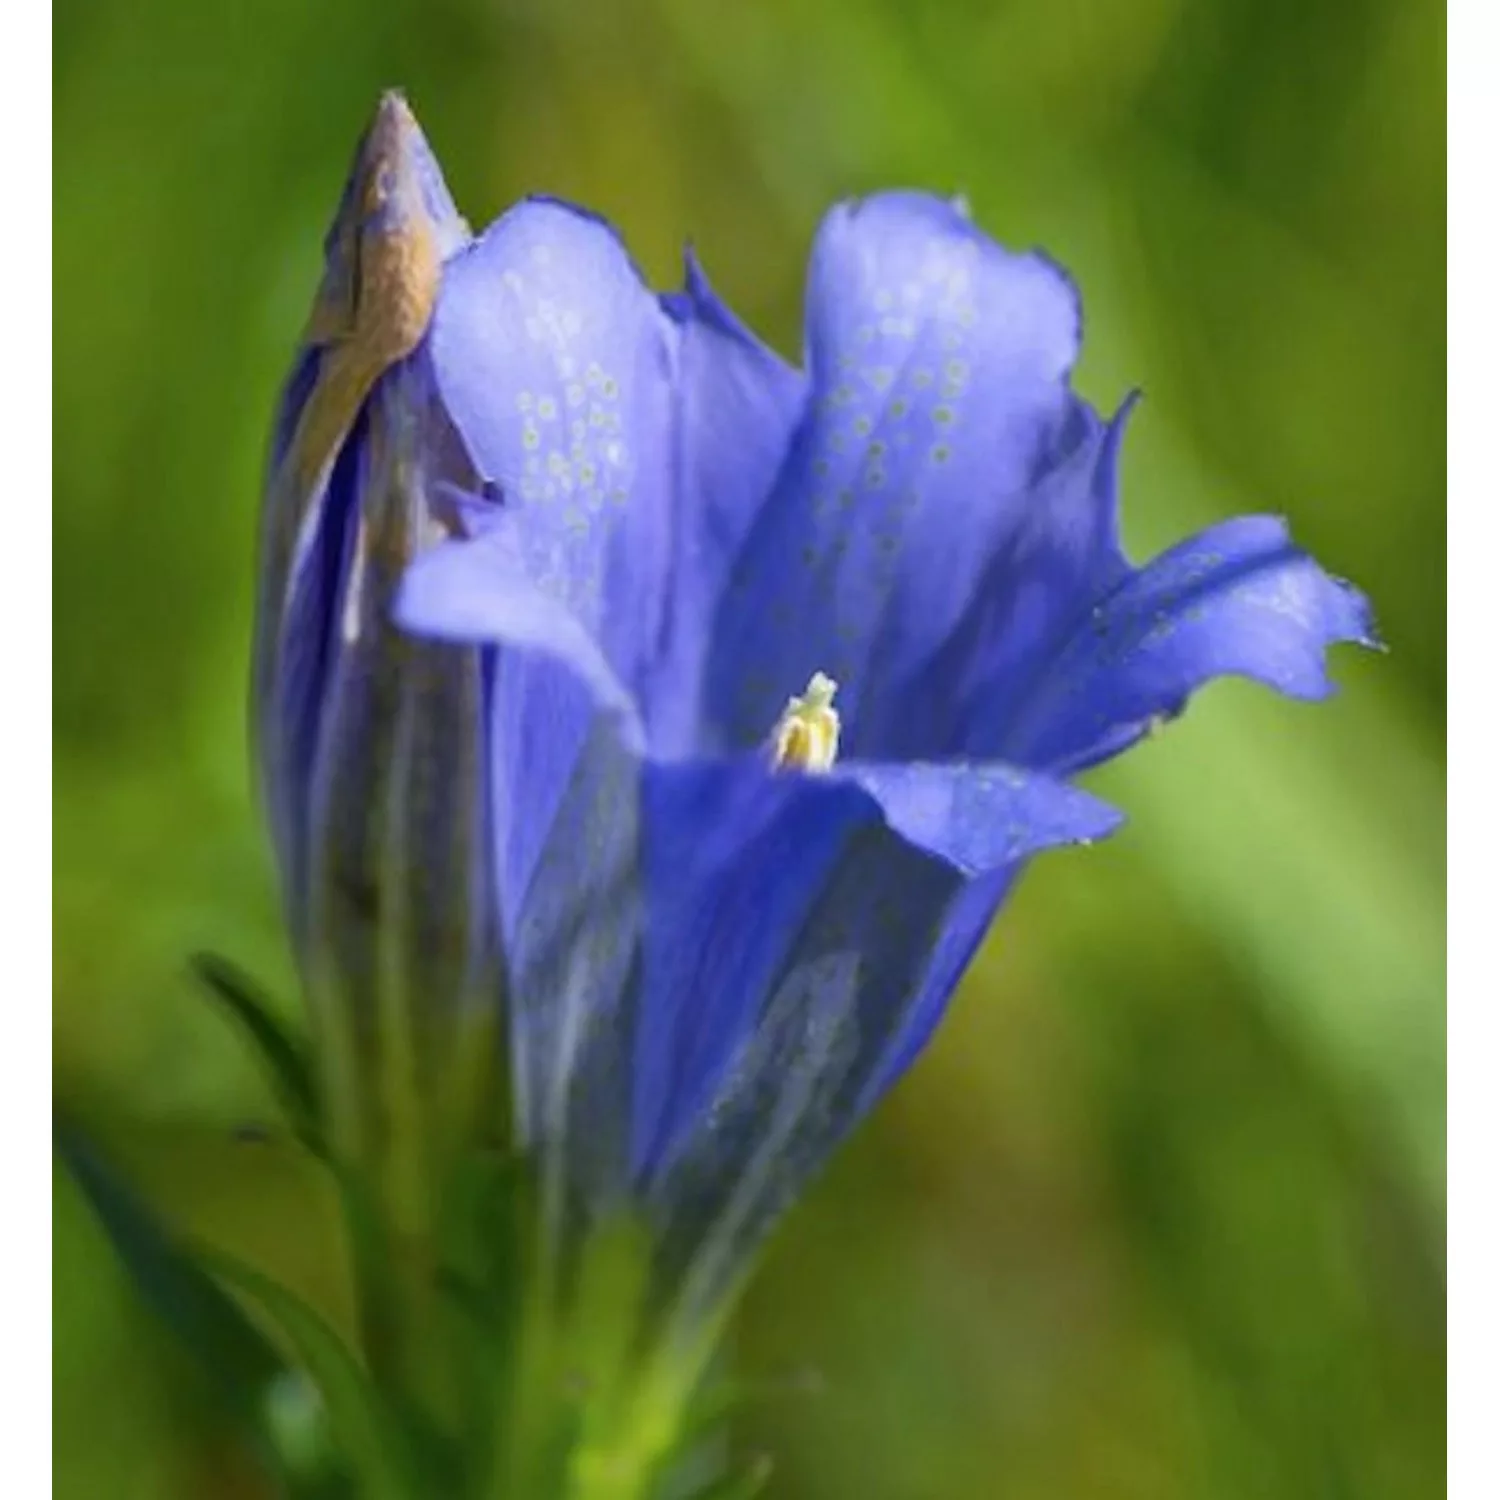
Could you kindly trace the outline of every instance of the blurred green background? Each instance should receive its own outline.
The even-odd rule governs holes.
[[[319,1296],[337,1299],[326,1206],[278,1147],[235,1144],[229,1130],[269,1107],[234,1037],[183,976],[189,950],[216,946],[290,992],[265,845],[253,816],[242,724],[258,477],[269,412],[318,272],[320,241],[358,133],[381,86],[404,85],[473,223],[532,188],[578,197],[611,215],[664,283],[691,233],[722,292],[786,352],[796,351],[803,261],[818,214],[835,196],[903,182],[966,192],[980,223],[1013,245],[1042,244],[1077,273],[1089,317],[1079,387],[1103,406],[1144,386],[1124,465],[1127,537],[1138,556],[1229,512],[1281,510],[1319,556],[1374,596],[1391,654],[1339,654],[1340,698],[1313,709],[1234,683],[1217,687],[1168,733],[1093,780],[1133,816],[1108,847],[1044,858],[1024,884],[929,1056],[786,1226],[739,1323],[741,1361],[770,1378],[817,1370],[822,1394],[783,1397],[747,1414],[738,1438],[777,1456],[773,1496],[887,1499],[1435,1497],[1444,1485],[1444,11],[1438,0],[357,0],[70,0],[55,11],[55,1075],[58,1098],[87,1113],[162,1203],[201,1234],[243,1246]],[[70,1181],[55,1177],[55,1493],[64,1497],[215,1497],[254,1493],[179,1355],[137,1305]]]

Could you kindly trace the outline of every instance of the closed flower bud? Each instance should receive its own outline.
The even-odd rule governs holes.
[[[429,1213],[433,1160],[474,1104],[473,1076],[454,1077],[487,1055],[494,1024],[477,998],[487,961],[486,813],[479,749],[480,654],[416,641],[389,621],[393,591],[410,561],[435,542],[460,531],[448,492],[473,489],[475,477],[426,372],[421,353],[446,259],[469,239],[406,102],[393,93],[383,99],[360,147],[326,246],[326,265],[274,435],[265,499],[252,702],[256,756],[295,950],[313,1015],[332,1147],[343,1159],[367,1166],[396,1227],[417,1231]]]

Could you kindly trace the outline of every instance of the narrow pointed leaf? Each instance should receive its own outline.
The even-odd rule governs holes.
[[[228,1254],[214,1252],[204,1256],[205,1264],[220,1278],[260,1307],[285,1336],[321,1393],[336,1445],[358,1479],[358,1493],[369,1500],[409,1500],[423,1493],[414,1476],[410,1457],[396,1422],[347,1346],[322,1316],[287,1288]]]
[[[220,956],[207,952],[196,954],[190,962],[195,973],[226,1008],[253,1043],[280,1102],[299,1137],[313,1150],[321,1152],[320,1109],[314,1072],[304,1043],[279,1020],[260,986],[235,965]]]
[[[173,1238],[158,1216],[74,1123],[60,1117],[53,1122],[56,1149],[93,1210],[144,1302],[172,1331],[196,1359],[208,1383],[230,1416],[252,1437],[266,1464],[279,1468],[268,1442],[264,1421],[264,1400],[274,1381],[285,1371],[285,1364],[273,1345],[253,1324],[239,1306]]]

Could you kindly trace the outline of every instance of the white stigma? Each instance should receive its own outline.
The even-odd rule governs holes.
[[[832,706],[838,683],[818,671],[812,676],[803,695],[790,698],[775,727],[772,752],[773,764],[777,769],[788,768],[809,772],[825,772],[832,767],[837,757],[840,727],[839,716]]]

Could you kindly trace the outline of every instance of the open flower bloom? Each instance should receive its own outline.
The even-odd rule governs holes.
[[[660,297],[646,286],[608,224],[555,200],[524,201],[446,263],[422,364],[483,483],[466,509],[468,536],[428,551],[407,575],[397,614],[416,633],[486,647],[494,873],[519,1128],[538,1155],[561,1228],[630,1202],[654,1223],[658,1277],[687,1317],[721,1299],[777,1212],[920,1051],[1024,861],[1042,848],[1108,834],[1118,815],[1065,778],[1126,749],[1212,676],[1242,673],[1298,698],[1324,697],[1329,643],[1373,638],[1365,601],[1293,546],[1281,520],[1254,517],[1220,524],[1136,569],[1118,539],[1117,461],[1130,402],[1106,420],[1068,387],[1081,333],[1076,289],[1049,259],[1003,250],[950,201],[899,191],[834,208],[816,236],[807,295],[805,372],[787,364],[738,323],[689,258],[684,290]]]

